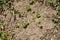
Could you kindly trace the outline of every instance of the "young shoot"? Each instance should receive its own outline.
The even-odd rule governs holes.
[[[36,16],[38,18],[42,17],[41,16],[41,14],[37,13]]]
[[[19,28],[19,26],[16,22],[15,27],[18,28]]]
[[[42,30],[43,27],[41,23],[42,22],[38,22],[38,24],[37,24],[39,28],[41,28]]]
[[[23,22],[22,25],[23,28],[26,28],[28,24],[29,24],[27,20]]]
[[[27,11],[31,11],[31,7],[28,5],[27,4],[26,9]]]

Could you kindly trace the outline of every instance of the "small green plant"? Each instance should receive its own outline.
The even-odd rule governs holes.
[[[26,9],[27,11],[31,11],[31,7],[28,5],[27,4]]]
[[[18,10],[14,9],[14,13],[16,14],[20,14],[19,15],[20,18],[22,16],[22,12],[21,12]]]
[[[0,18],[0,26],[3,25],[3,22]]]
[[[3,29],[3,20],[0,19],[0,28]]]
[[[57,7],[58,13],[57,11],[57,15],[60,15],[60,2],[58,0],[59,3]]]
[[[17,14],[18,12],[19,11],[13,8],[14,14]]]
[[[1,40],[6,40],[6,37],[4,32],[0,32],[0,37],[3,39]]]
[[[60,0],[57,1],[60,2]]]
[[[27,20],[23,22],[22,27],[25,28],[26,28],[28,24],[29,24]]]
[[[40,18],[41,16],[38,12],[36,15],[37,18]]]
[[[54,18],[51,20],[55,23],[58,23],[59,19],[58,21],[58,18]]]
[[[8,7],[11,9],[12,8],[12,4],[10,3],[8,3]]]
[[[38,22],[38,24],[37,24],[39,28],[41,28],[42,30],[43,27],[41,23],[42,22]]]
[[[60,6],[58,6],[58,11],[60,11]]]
[[[15,27],[18,28],[19,28],[19,26],[16,22]]]
[[[4,3],[4,4],[8,1],[10,0],[0,0],[0,3]]]
[[[30,0],[30,4],[33,4],[34,2],[34,0]]]
[[[60,15],[60,11],[59,12],[58,10],[57,15]]]
[[[51,3],[56,3],[57,0],[47,0]]]
[[[18,9],[17,13],[19,14],[19,17],[22,17],[22,11],[21,13]]]
[[[7,36],[7,40],[12,40],[12,37],[11,36]]]
[[[0,0],[0,2],[4,2],[6,0]]]
[[[2,4],[0,7],[0,14],[3,14],[1,12],[4,10]]]

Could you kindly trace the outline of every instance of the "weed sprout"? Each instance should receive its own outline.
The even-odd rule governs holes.
[[[18,28],[19,28],[19,26],[16,22],[15,27]]]
[[[12,37],[11,36],[7,36],[7,40],[12,40]]]
[[[42,30],[43,27],[41,23],[42,22],[38,22],[38,24],[37,24],[39,28],[41,28]]]
[[[28,5],[27,4],[26,9],[27,11],[31,11],[31,7]]]
[[[23,22],[22,27],[25,28],[26,28],[28,24],[29,24],[27,20]]]
[[[0,25],[4,24],[3,23],[2,19],[1,21],[0,19]]]
[[[6,40],[6,37],[4,32],[0,32],[0,37],[3,39],[1,40]]]
[[[33,4],[34,2],[34,0],[30,0],[30,4]]]
[[[58,20],[57,18],[53,18],[52,20],[55,24],[56,22],[57,24]]]
[[[38,12],[36,15],[37,18],[40,18],[41,16]]]

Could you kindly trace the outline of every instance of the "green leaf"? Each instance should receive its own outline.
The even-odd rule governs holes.
[[[38,12],[36,15],[37,18],[40,18],[41,16]]]
[[[29,21],[24,21],[22,25],[23,28],[26,28],[29,23],[27,22]]]
[[[0,2],[4,2],[6,0],[0,0]]]
[[[56,23],[59,21],[57,18],[53,18],[52,20],[55,24]]]
[[[9,36],[8,35],[7,40],[12,40],[12,38],[13,37]]]
[[[34,2],[34,0],[30,0],[30,4],[33,4]]]
[[[6,40],[6,37],[4,32],[0,32],[0,37],[3,39],[1,40]]]
[[[14,27],[19,28],[19,25],[17,24],[14,25],[16,26]]]
[[[0,27],[3,23],[3,22],[0,18]]]
[[[38,22],[38,27],[42,29],[43,27],[41,23],[42,22]]]
[[[60,11],[60,6],[58,6],[58,11]]]
[[[29,5],[27,5],[26,8],[27,11],[31,11],[31,9]]]
[[[56,0],[47,0],[51,3],[56,3]]]
[[[60,16],[60,11],[58,11],[57,14],[58,15]]]

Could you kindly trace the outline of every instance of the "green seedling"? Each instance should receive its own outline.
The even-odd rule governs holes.
[[[20,11],[13,8],[12,11],[14,11],[14,14],[17,14],[19,15],[19,18],[23,16],[22,13],[21,11],[20,13]],[[15,16],[15,21],[16,19],[16,15]],[[11,11],[11,13],[12,13],[12,12]]]
[[[14,8],[14,13],[17,14],[19,14],[19,17],[23,16],[21,14],[23,13],[18,10],[15,10]]]
[[[34,0],[30,0],[30,4],[33,4],[34,2]]]
[[[52,20],[54,23],[58,23],[59,20],[57,18],[53,18]]]
[[[0,0],[0,2],[4,2],[6,0]]]
[[[12,40],[12,37],[11,36],[7,36],[7,40]]]
[[[22,17],[22,13],[18,10],[14,10],[14,13],[19,15],[19,17]],[[14,15],[14,20],[16,20],[16,15]]]
[[[57,15],[60,15],[60,11],[59,12],[58,10]]]
[[[29,23],[27,22],[29,21],[24,21],[22,25],[23,28],[26,28]]]
[[[38,22],[38,24],[37,24],[39,28],[41,28],[42,30],[43,27],[41,23],[42,22]]]
[[[3,22],[4,21],[0,20],[0,28],[3,29]]]
[[[3,22],[4,21],[0,20],[0,26],[3,25]]]
[[[15,27],[18,28],[19,28],[19,26],[16,22]]]
[[[38,12],[36,15],[37,18],[40,18],[41,16]]]
[[[21,13],[18,9],[17,13],[19,14],[19,17],[22,17],[22,11]]]
[[[16,14],[19,12],[15,9],[13,9],[15,15]]]
[[[27,4],[26,9],[27,11],[31,11],[31,7],[28,5]]]
[[[10,3],[8,3],[8,7],[11,8],[12,6],[12,4]]]
[[[0,32],[0,37],[3,39],[1,40],[6,40],[6,37],[4,32]]]
[[[51,3],[56,3],[56,0],[48,0],[50,4]]]
[[[58,11],[60,11],[60,6],[58,6]]]
[[[2,4],[0,7],[0,12],[1,12],[4,10]],[[1,14],[3,13],[0,13]]]
[[[60,0],[57,1],[60,3]]]
[[[10,0],[0,0],[0,3],[5,3]]]

